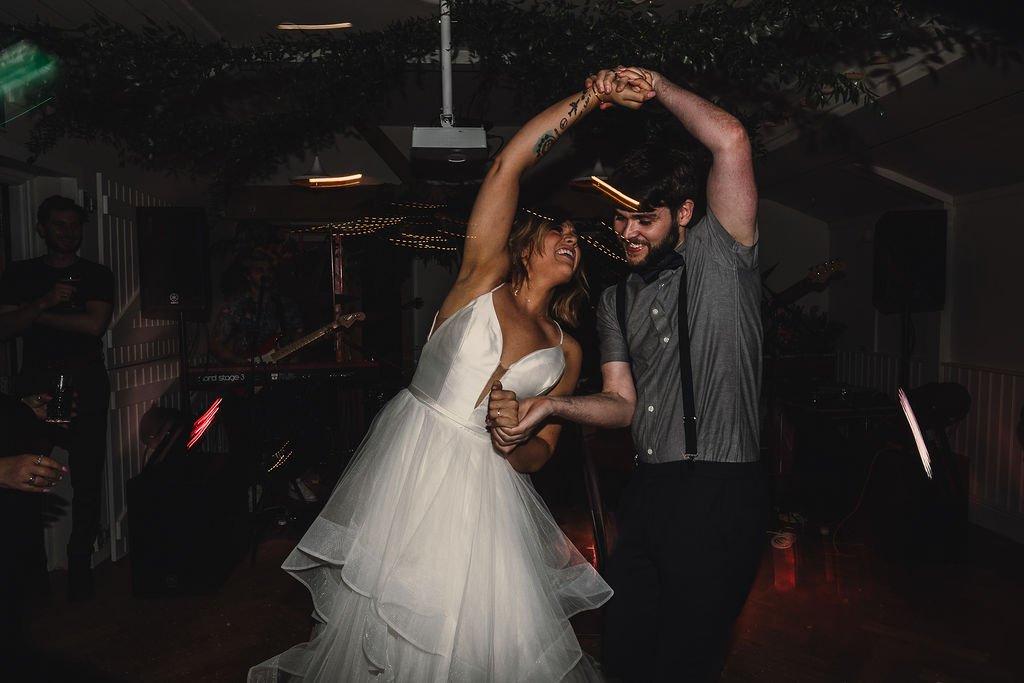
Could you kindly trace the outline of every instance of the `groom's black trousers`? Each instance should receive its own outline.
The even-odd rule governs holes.
[[[603,655],[606,672],[630,682],[671,681],[704,682],[717,680],[732,625],[741,610],[752,585],[766,542],[769,502],[760,462],[739,464],[683,461],[660,464],[639,463],[621,499],[617,517],[618,539],[609,560],[606,577],[615,592],[606,610]]]

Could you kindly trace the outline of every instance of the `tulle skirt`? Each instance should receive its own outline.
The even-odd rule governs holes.
[[[494,452],[486,435],[459,424],[404,390],[381,411],[350,466],[321,513],[282,567],[310,589],[316,623],[311,639],[251,669],[250,683],[274,681],[393,681],[415,683],[431,681],[524,681],[599,680],[581,651],[568,619],[574,613],[598,607],[612,595],[609,587],[560,530],[529,480]]]

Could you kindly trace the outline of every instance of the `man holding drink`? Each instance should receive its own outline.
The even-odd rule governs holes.
[[[70,422],[67,429],[52,430],[54,442],[65,447],[69,454],[73,494],[71,535],[68,546],[70,599],[83,599],[93,596],[91,557],[98,530],[101,506],[102,472],[106,451],[106,433],[110,387],[104,362],[102,338],[109,326],[113,310],[113,274],[109,268],[78,256],[86,212],[69,198],[55,195],[43,201],[38,210],[36,231],[46,243],[46,254],[34,259],[12,262],[0,280],[0,339],[23,337],[21,367],[17,383],[18,394],[57,394],[63,389],[68,410],[74,391],[75,415],[60,415],[60,401],[51,401],[50,421]]]

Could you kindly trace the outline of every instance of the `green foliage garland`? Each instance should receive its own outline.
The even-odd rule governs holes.
[[[124,159],[143,166],[209,176],[229,185],[271,175],[287,157],[326,145],[336,133],[352,134],[359,122],[375,120],[416,70],[431,69],[438,42],[437,17],[399,21],[383,31],[269,35],[254,45],[235,46],[222,42],[201,42],[174,27],[151,24],[135,32],[101,17],[71,32],[44,25],[8,27],[5,42],[26,37],[61,60],[63,70],[54,90],[55,100],[34,119],[30,147],[40,155],[64,137],[106,141],[119,149]],[[512,87],[526,106],[538,106],[579,85],[589,72],[619,63],[643,65],[663,72],[737,114],[752,131],[791,120],[807,126],[830,104],[875,99],[862,76],[847,71],[857,65],[875,65],[868,76],[885,76],[886,67],[915,49],[937,56],[940,48],[958,46],[969,54],[996,59],[1012,53],[999,50],[991,32],[971,30],[962,18],[929,16],[898,0],[865,0],[859,3],[812,0],[754,0],[709,3],[663,18],[653,5],[625,0],[572,1],[464,0],[453,3],[453,32],[460,46],[476,55],[483,101],[494,87]],[[598,136],[617,123],[613,115],[581,129],[582,136]],[[646,127],[652,136],[680,129],[663,125],[653,107]]]

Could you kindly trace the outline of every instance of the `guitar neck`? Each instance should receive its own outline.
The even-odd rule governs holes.
[[[804,279],[787,288],[773,297],[771,302],[773,307],[782,308],[798,300],[806,294],[812,289],[811,283],[808,279]]]
[[[335,323],[331,323],[319,329],[265,355],[263,358],[265,362],[276,362],[299,351],[309,345],[334,331],[339,326]]]
[[[791,286],[772,296],[770,303],[771,308],[783,308],[795,302],[809,292],[822,289],[827,286],[835,275],[845,270],[845,263],[840,259],[830,259],[810,269],[808,275]]]
[[[346,315],[278,349],[269,352],[261,356],[260,360],[265,363],[277,362],[286,357],[300,350],[322,338],[342,328],[348,328],[356,321],[365,320],[365,314],[361,312]]]

